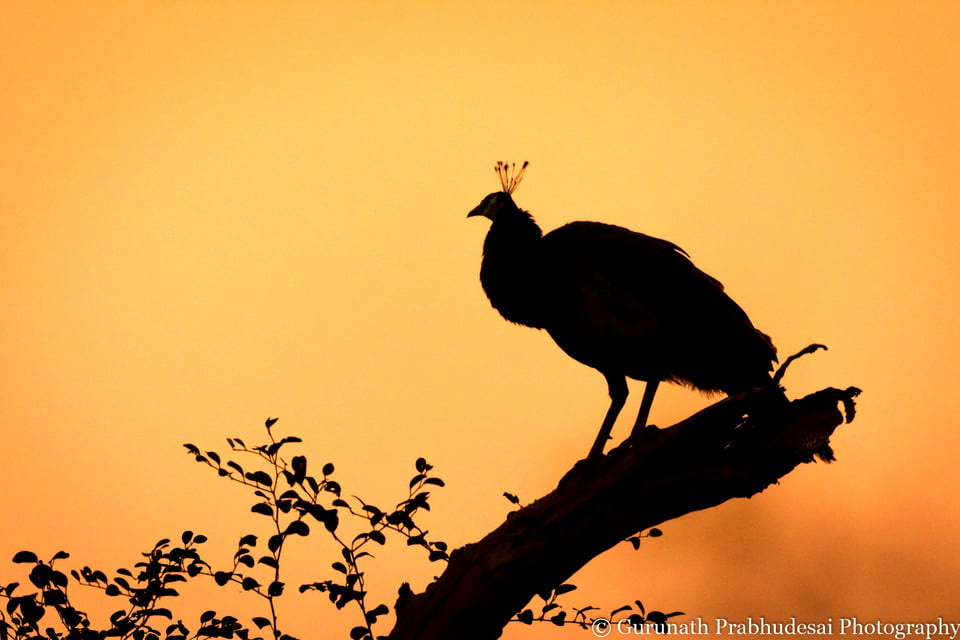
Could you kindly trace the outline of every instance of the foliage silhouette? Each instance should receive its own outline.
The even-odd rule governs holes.
[[[0,586],[0,598],[6,605],[0,612],[0,639],[88,640],[111,638],[142,640],[193,640],[206,637],[263,640],[257,631],[279,640],[297,640],[280,629],[277,603],[287,588],[281,577],[282,558],[288,543],[310,535],[318,525],[338,545],[340,559],[330,565],[335,577],[299,586],[300,593],[313,590],[325,593],[338,610],[352,604],[358,609],[360,622],[349,632],[352,640],[373,640],[375,624],[391,610],[385,604],[369,605],[365,585],[364,563],[373,557],[365,548],[386,545],[391,537],[404,539],[407,545],[424,548],[429,561],[447,560],[447,544],[431,538],[414,520],[421,510],[429,510],[430,487],[444,487],[443,479],[431,474],[433,467],[423,457],[415,461],[416,473],[408,483],[407,496],[388,511],[354,497],[356,504],[342,497],[342,486],[332,478],[335,465],[326,462],[317,477],[308,473],[308,458],[299,454],[288,459],[283,455],[288,447],[302,441],[296,436],[275,437],[275,418],[266,420],[267,443],[249,446],[240,438],[227,438],[231,451],[244,459],[245,466],[214,451],[204,451],[192,444],[183,445],[195,460],[214,469],[219,475],[252,491],[255,501],[250,510],[269,520],[269,535],[245,534],[239,540],[231,567],[215,570],[199,553],[207,537],[185,530],[178,545],[167,539],[159,540],[132,569],[120,568],[111,578],[103,571],[87,567],[69,572],[75,584],[102,590],[106,597],[125,599],[127,603],[109,616],[109,625],[97,627],[88,614],[71,604],[69,577],[55,566],[70,555],[60,550],[46,562],[31,550],[16,553],[12,562],[30,566],[28,578],[34,589],[26,594],[19,581]],[[191,627],[175,617],[166,602],[181,595],[175,585],[202,576],[221,586],[234,585],[262,600],[265,614],[251,617],[248,624],[235,617],[206,610]],[[341,513],[351,518],[356,526],[349,528],[341,525]]]
[[[276,418],[266,420],[267,443],[249,446],[241,438],[227,438],[230,451],[244,464],[188,443],[183,446],[196,461],[216,471],[217,475],[249,489],[254,499],[251,511],[267,520],[267,534],[249,533],[240,536],[230,567],[214,568],[200,553],[208,537],[185,530],[176,542],[168,538],[161,539],[130,568],[118,568],[113,575],[87,566],[64,573],[56,565],[71,556],[62,550],[43,561],[34,551],[19,551],[11,561],[30,567],[27,577],[32,589],[16,581],[0,586],[0,640],[197,640],[204,638],[298,640],[281,629],[278,603],[288,589],[282,578],[283,555],[289,544],[321,530],[338,548],[339,558],[330,564],[334,577],[300,585],[299,592],[323,592],[338,611],[352,605],[359,621],[348,633],[351,640],[385,639],[373,631],[392,610],[385,603],[370,604],[366,587],[366,563],[373,558],[368,549],[387,545],[390,539],[404,540],[406,545],[424,548],[428,562],[448,561],[447,543],[433,538],[415,522],[419,512],[430,509],[430,488],[445,486],[424,457],[414,461],[415,474],[407,484],[407,496],[387,510],[359,498],[345,499],[332,462],[321,465],[319,475],[311,475],[308,459],[302,455],[285,456],[290,447],[302,441],[296,436],[277,437],[273,430]],[[222,587],[233,585],[261,600],[263,614],[244,619],[208,609],[189,625],[171,609],[170,600],[179,597],[178,584],[199,578],[209,580]],[[599,610],[594,606],[565,610],[557,599],[577,587],[565,583],[541,595],[545,603],[538,616],[528,607],[512,620],[523,623],[543,622],[587,626],[595,620],[587,614]],[[96,625],[89,614],[74,605],[70,596],[71,579],[76,585],[99,590],[108,598],[125,601],[109,617],[108,625]],[[400,586],[397,607],[413,592],[406,582]],[[353,527],[346,527],[340,517],[349,518]],[[661,533],[655,528],[645,535],[655,537]],[[637,548],[640,535],[628,540]],[[615,610],[612,615],[629,610],[628,606]]]

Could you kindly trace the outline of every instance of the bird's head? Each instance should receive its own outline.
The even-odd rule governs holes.
[[[527,160],[523,162],[519,171],[516,171],[516,163],[508,163],[498,160],[495,170],[501,182],[502,190],[488,195],[482,200],[480,204],[468,213],[467,217],[480,216],[486,217],[493,222],[501,212],[510,211],[515,211],[519,210],[514,202],[511,195],[518,186],[529,163]]]
[[[516,211],[518,208],[509,193],[502,191],[498,191],[489,194],[472,210],[467,215],[467,217],[482,216],[486,217],[492,221],[497,219],[498,214],[508,211]]]

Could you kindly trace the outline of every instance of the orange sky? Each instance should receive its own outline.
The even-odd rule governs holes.
[[[959,619],[960,583],[956,399],[960,347],[956,336],[960,170],[960,8],[951,2],[670,2],[578,3],[328,2],[3,3],[0,7],[0,285],[1,486],[5,487],[0,560],[28,546],[46,556],[63,547],[81,564],[120,567],[158,539],[190,528],[210,535],[210,553],[229,561],[236,538],[256,526],[245,496],[190,461],[180,443],[222,448],[227,435],[255,439],[267,415],[304,440],[314,462],[334,461],[348,491],[384,503],[401,496],[416,456],[425,455],[447,482],[426,522],[432,533],[456,546],[477,538],[503,520],[508,490],[529,501],[553,488],[560,473],[586,453],[607,404],[602,376],[566,357],[545,334],[507,324],[489,307],[476,278],[485,224],[464,215],[496,185],[493,161],[530,159],[532,165],[515,199],[549,229],[576,218],[617,223],[675,241],[716,276],[785,354],[816,340],[831,350],[797,364],[786,379],[791,395],[852,383],[864,389],[857,421],[835,437],[838,464],[805,467],[762,495],[671,522],[638,553],[618,548],[584,569],[571,603],[613,607],[639,597],[651,608],[679,609],[703,617]],[[312,595],[286,604],[289,632],[307,638],[351,627],[354,621]],[[377,597],[391,604],[401,576],[419,588],[438,570],[402,548],[378,568]],[[684,389],[661,389],[650,420],[669,425],[709,401]],[[326,546],[304,553],[304,580],[321,579],[336,550]],[[551,629],[509,629],[505,638],[585,637]],[[636,384],[626,415],[635,413],[642,385]]]

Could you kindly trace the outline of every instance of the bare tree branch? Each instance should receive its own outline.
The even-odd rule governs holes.
[[[634,434],[603,458],[578,462],[560,482],[556,490],[508,516],[503,524],[479,541],[454,551],[446,571],[421,594],[409,594],[397,603],[397,620],[389,640],[485,640],[499,637],[505,624],[536,594],[556,587],[595,557],[634,534],[690,512],[713,507],[735,497],[749,497],[764,490],[801,464],[819,458],[828,462],[834,459],[828,440],[838,425],[852,420],[858,388],[829,388],[790,402],[778,386],[728,397],[668,429],[648,427]]]

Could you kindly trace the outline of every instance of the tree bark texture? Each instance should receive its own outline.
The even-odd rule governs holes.
[[[561,480],[556,490],[508,516],[504,523],[482,539],[454,551],[443,574],[420,594],[411,594],[397,602],[397,619],[389,640],[484,640],[498,638],[509,619],[520,611],[534,595],[559,586],[593,558],[636,533],[690,512],[715,506],[732,498],[756,495],[800,465],[818,458],[828,462],[834,459],[828,440],[836,428],[854,417],[854,399],[860,390],[828,388],[790,402],[779,386],[774,386],[726,398],[669,428],[648,427],[636,432],[602,458],[579,461]]]

